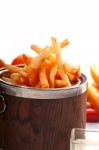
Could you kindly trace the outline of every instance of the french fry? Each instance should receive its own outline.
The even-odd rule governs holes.
[[[40,54],[43,50],[44,49],[34,44],[32,46],[31,44],[31,49],[35,51],[36,53]],[[69,44],[69,43],[68,39],[63,40],[60,44],[60,47],[63,48]],[[51,49],[54,49],[52,48],[54,47],[50,46]]]
[[[39,73],[40,84],[42,88],[49,88],[49,83],[47,77],[46,70],[44,66],[43,67],[43,63],[40,68],[40,75]]]
[[[66,72],[66,73],[68,77],[70,82],[73,82],[75,78],[74,75],[68,72]]]
[[[53,48],[54,50],[55,55],[56,53],[56,58],[58,67],[61,68],[62,66],[62,59],[60,50],[60,46],[56,38],[52,37],[51,39]]]
[[[33,71],[34,72],[28,75],[29,85],[33,87],[38,83],[39,77],[39,71],[40,70],[36,69]]]
[[[59,88],[66,87],[66,82],[63,80],[56,79],[55,82],[55,88]]]
[[[14,65],[12,65],[6,64],[6,68],[12,73],[20,73],[22,76],[27,77],[27,74],[24,70],[24,68],[18,67]]]
[[[32,70],[39,68],[42,61],[48,57],[50,53],[50,48],[49,47],[45,47],[45,49],[39,54],[41,55],[36,56],[29,65],[25,68],[26,72],[31,73],[34,71]]]
[[[52,43],[56,54],[56,56],[58,67],[60,71],[60,75],[63,81],[64,80],[65,81],[67,86],[71,86],[71,84],[69,80],[67,75],[65,73],[63,68],[63,64],[60,50],[60,46],[57,40],[55,39],[57,38],[50,38],[52,39]]]
[[[31,44],[31,49],[33,49],[36,53],[40,54],[43,50],[43,49],[34,44],[32,46]]]
[[[20,76],[21,77],[19,73],[12,73],[10,77],[11,77],[12,80],[16,82],[20,80]]]
[[[56,65],[57,64],[56,55],[52,53],[48,56],[47,60],[48,59],[51,63],[51,64]]]
[[[61,73],[62,80],[65,82],[67,87],[70,87],[71,85],[71,84],[67,75],[67,74],[64,73],[64,71],[59,72]]]
[[[56,88],[69,87],[75,84],[77,80],[80,76],[80,67],[78,66],[73,66],[66,62],[66,63],[63,62],[61,54],[61,49],[68,45],[69,43],[68,39],[63,40],[61,43],[58,42],[56,38],[52,37],[51,40],[52,44],[43,48],[42,48],[35,44],[31,45],[31,49],[32,49],[38,54],[35,58],[34,56],[33,58],[27,55],[23,54],[24,66],[20,67],[13,65],[5,64],[5,68],[8,70],[6,74],[6,71],[1,78],[4,80],[13,84],[15,84],[33,87],[38,88]]]
[[[41,88],[40,82],[38,82],[35,86],[35,88]]]
[[[75,66],[75,67],[65,62],[63,65],[63,67],[66,73],[67,72],[72,73],[73,74],[77,74],[75,73],[80,72],[80,67],[79,66]]]
[[[53,66],[50,71],[49,77],[50,85],[51,88],[55,88],[54,87],[55,78],[57,70],[57,66]]]
[[[12,73],[18,73],[20,69],[19,68],[19,67],[13,65],[5,64],[6,69],[7,69]]]
[[[10,78],[4,77],[1,78],[1,79],[7,82],[12,84],[16,84],[16,82]]]
[[[68,39],[66,39],[60,43],[60,47],[63,48],[69,44],[69,43]]]

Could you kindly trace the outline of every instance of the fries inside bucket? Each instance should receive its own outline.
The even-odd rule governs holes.
[[[69,143],[70,133],[72,128],[84,128],[86,119],[85,116],[86,103],[86,99],[87,79],[86,78],[82,73],[79,79],[79,83],[74,86],[66,88],[34,88],[22,86],[14,85],[3,80],[0,80],[0,90],[1,94],[4,99],[6,105],[6,109],[5,110],[0,116],[0,130],[2,130],[2,132],[0,132],[2,138],[0,138],[0,147],[4,149],[5,150],[69,150]],[[6,70],[1,70],[1,75],[6,72],[4,71]]]

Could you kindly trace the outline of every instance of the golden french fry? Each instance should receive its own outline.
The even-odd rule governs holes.
[[[45,66],[44,68],[42,63],[40,70],[39,78],[40,80],[40,84],[42,88],[49,88],[49,83],[48,82]]]
[[[69,44],[69,43],[68,39],[66,39],[60,43],[60,47],[63,48]]]
[[[63,80],[56,79],[55,82],[55,88],[59,88],[66,87],[66,82]]]
[[[8,69],[11,73],[15,73],[19,72],[19,67],[18,67],[14,65],[5,64],[6,69]]]
[[[35,86],[35,88],[41,88],[40,82],[38,82]]]
[[[74,75],[68,72],[66,72],[66,73],[68,77],[70,82],[74,81],[75,78]]]
[[[51,88],[55,88],[54,87],[55,78],[57,70],[57,66],[53,66],[51,69],[49,76],[50,86]]]
[[[34,69],[38,69],[40,66],[41,62],[49,56],[50,52],[50,48],[49,47],[45,47],[45,49],[39,54],[41,55],[36,56],[29,65],[25,68],[26,72],[31,73],[32,73]]]
[[[39,70],[38,69],[34,69],[33,73],[29,74],[28,77],[29,81],[29,85],[33,87],[34,86],[38,83],[39,77]]]
[[[71,85],[71,84],[68,77],[66,73],[65,74],[63,70],[59,70],[62,72],[60,72],[62,80],[65,81],[67,87],[70,87]]]
[[[57,64],[56,55],[52,53],[48,56],[47,60],[48,59],[51,63],[51,64],[56,65]]]
[[[4,80],[13,84],[23,85],[28,86],[39,88],[56,88],[69,87],[74,84],[75,84],[80,75],[80,67],[78,66],[73,66],[68,63],[64,63],[62,59],[61,53],[61,49],[68,45],[69,43],[68,39],[63,40],[61,43],[58,42],[56,38],[52,37],[51,40],[52,44],[51,46],[47,46],[44,48],[42,48],[34,44],[35,45],[31,45],[31,49],[33,49],[38,55],[35,57],[34,58],[30,57],[29,56],[24,54],[23,57],[25,64],[23,67],[17,67],[19,66],[5,64],[5,67],[8,71],[8,73],[4,73],[2,80],[4,77]]]
[[[51,39],[53,48],[54,50],[55,55],[56,53],[56,58],[58,67],[61,69],[62,65],[62,59],[60,49],[60,45],[57,40],[56,38],[52,37]]]
[[[70,73],[75,74],[75,73],[80,71],[80,67],[79,66],[75,66],[75,67],[71,65],[70,64],[65,62],[63,65],[63,67],[65,71],[65,72],[69,72]]]
[[[12,84],[16,84],[16,82],[10,78],[4,77],[1,78],[1,79],[7,82]]]
[[[20,80],[20,76],[21,77],[19,73],[12,73],[11,76],[10,76],[13,81],[18,82],[16,81]]]
[[[27,77],[27,74],[24,70],[24,68],[18,67],[14,65],[12,65],[6,64],[6,68],[10,71],[8,72],[15,73],[20,73],[22,76]]]
[[[32,48],[36,53],[40,54],[42,51],[44,49],[34,44],[32,44],[31,46],[31,50]],[[69,44],[69,43],[68,39],[63,40],[60,44],[60,47],[63,48]],[[54,49],[52,48],[54,47],[50,46],[51,49]]]
[[[32,46],[31,44],[31,49],[33,49],[36,53],[40,54],[43,50],[43,49],[34,44]]]

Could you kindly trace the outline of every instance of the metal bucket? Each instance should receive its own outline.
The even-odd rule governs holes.
[[[87,81],[86,76],[82,73],[79,79],[78,84],[75,85],[70,88],[50,89],[31,88],[22,86],[18,86],[12,85],[1,80],[0,81],[0,89],[1,93],[0,95],[0,99],[3,103],[3,108],[1,109],[0,122],[0,148],[3,148],[5,150],[69,150],[69,145],[70,133],[72,128],[85,128],[86,122],[86,99]],[[5,70],[1,70],[1,75],[4,71]]]

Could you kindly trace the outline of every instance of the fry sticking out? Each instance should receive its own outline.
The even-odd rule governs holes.
[[[9,71],[6,73],[4,73],[4,74],[1,78],[6,81],[12,83],[10,84],[23,85],[38,88],[58,88],[71,87],[80,76],[80,67],[78,66],[73,66],[70,64],[66,62],[64,63],[62,59],[61,53],[62,53],[61,49],[67,46],[69,43],[68,39],[63,40],[60,44],[57,39],[54,36],[53,38],[52,36],[51,41],[52,44],[43,48],[40,47],[40,46],[33,44],[31,45],[31,49],[35,51],[37,54],[38,55],[32,58],[27,55],[23,54],[24,65],[23,67],[19,67],[14,65],[5,64],[5,68]]]

